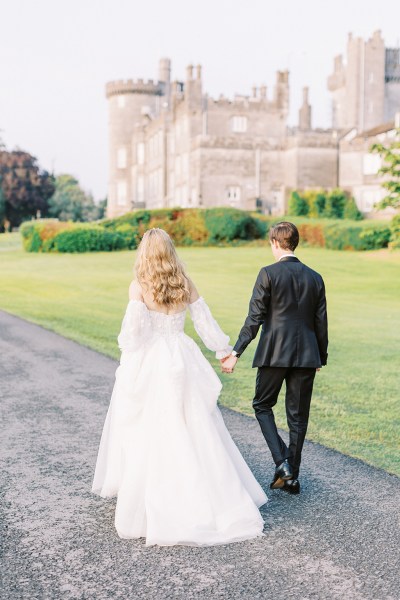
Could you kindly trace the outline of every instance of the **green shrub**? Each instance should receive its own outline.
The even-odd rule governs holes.
[[[390,243],[389,245],[391,249],[400,249],[400,214],[396,214],[393,218],[390,225],[390,233],[391,231]]]
[[[120,233],[108,230],[98,226],[78,226],[70,230],[63,231],[56,235],[53,241],[52,250],[60,252],[67,252],[72,253],[79,252],[102,251],[108,251],[126,248],[126,238]]]
[[[355,220],[360,220],[364,219],[362,214],[359,210],[355,201],[353,197],[351,197],[346,199],[344,207],[343,216],[344,219]]]
[[[323,215],[325,218],[329,218],[342,219],[344,214],[344,210],[345,204],[347,200],[347,195],[343,190],[339,189],[334,189],[331,193],[327,195]]]
[[[369,250],[387,247],[389,241],[390,233],[388,226],[384,223],[373,223],[365,225],[363,224],[352,224],[348,222],[343,222],[325,226],[325,239],[327,248],[339,250]]]
[[[119,226],[127,224],[136,227],[140,224],[147,225],[150,221],[151,215],[151,211],[147,210],[137,210],[139,211],[130,212],[123,215],[119,217],[102,220],[98,222],[98,226],[99,225],[106,228],[115,229]]]
[[[22,236],[23,246],[25,250],[31,252],[48,251],[48,249],[51,245],[51,239],[60,231],[71,228],[72,223],[68,222],[61,222],[57,219],[39,219],[35,220],[27,221],[20,226],[19,230]]]
[[[119,225],[115,228],[115,232],[119,234],[124,238],[125,242],[125,247],[129,249],[136,249],[140,242],[140,235],[139,228],[126,223],[123,224]]]
[[[323,214],[325,208],[326,200],[326,195],[324,190],[307,190],[302,193],[302,198],[307,202],[308,208],[308,216],[311,218],[320,218]]]
[[[176,244],[186,246],[195,244],[196,245],[203,245],[207,243],[209,238],[209,233],[206,227],[204,215],[204,211],[197,209],[187,209],[182,211],[179,218],[174,219],[171,225],[169,233]]]
[[[360,238],[363,250],[369,250],[383,248],[388,246],[391,236],[390,227],[386,226],[382,226],[375,224],[366,226],[360,233]]]
[[[259,239],[265,235],[266,228],[262,221],[255,219],[247,212],[231,208],[217,208],[213,209],[206,209],[204,215],[206,228],[209,234],[209,241],[212,242]]]
[[[297,191],[293,191],[290,196],[288,208],[291,215],[298,216],[304,216],[308,215],[309,211],[309,206],[307,200],[301,196]]]

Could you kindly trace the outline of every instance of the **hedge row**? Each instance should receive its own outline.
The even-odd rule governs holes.
[[[231,244],[254,240],[264,240],[271,225],[282,219],[263,216],[258,214],[227,208],[210,209],[167,209],[151,211],[143,210],[129,213],[114,219],[107,219],[96,223],[80,224],[60,222],[53,219],[30,221],[23,224],[20,229],[23,239],[24,248],[31,252],[70,252],[109,251],[121,249],[136,249],[145,231],[153,227],[164,228],[179,246]],[[381,221],[358,221],[323,219],[318,220],[295,216],[284,218],[293,221],[298,226],[302,244],[340,250],[367,250],[387,247],[390,241],[393,248],[400,247],[400,218],[396,217],[391,225]]]
[[[377,249],[387,247],[391,238],[391,233],[390,224],[386,222],[369,220],[361,221],[339,220],[334,221],[330,220],[300,219],[297,217],[285,217],[297,224],[302,243],[309,246],[317,246],[335,250],[351,250],[360,251]]]
[[[32,221],[23,224],[20,229],[25,250],[33,252],[43,251],[70,252],[105,251],[120,249],[136,249],[144,232],[150,228],[158,227],[167,231],[178,245],[212,245],[247,240],[264,239],[268,230],[268,224],[256,214],[234,209],[217,208],[204,210],[194,209],[166,209],[150,211],[142,210],[126,214],[120,217],[87,224],[61,223],[52,219]]]

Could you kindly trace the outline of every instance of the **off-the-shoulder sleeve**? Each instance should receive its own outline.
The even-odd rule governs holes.
[[[139,348],[146,338],[148,333],[148,318],[147,309],[144,303],[138,300],[129,300],[122,323],[120,332],[118,336],[118,345],[121,351],[134,351]]]
[[[216,358],[221,359],[229,355],[232,350],[232,346],[229,345],[230,337],[223,332],[218,324],[213,317],[209,308],[204,299],[200,296],[196,301],[189,305],[190,314],[196,331],[207,348],[212,351],[216,352]]]

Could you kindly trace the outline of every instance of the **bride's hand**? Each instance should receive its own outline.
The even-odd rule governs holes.
[[[232,354],[219,361],[221,362],[222,372],[227,373],[233,373],[236,364],[238,359],[234,355],[233,357]]]

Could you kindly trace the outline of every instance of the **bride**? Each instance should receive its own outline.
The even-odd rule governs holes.
[[[186,274],[168,234],[161,229],[151,229],[145,233],[138,249],[135,267],[136,279],[129,287],[129,299],[118,340],[121,355],[113,391],[101,438],[92,488],[92,492],[105,498],[116,496],[115,527],[120,538],[146,538],[146,545],[188,545],[197,546],[230,543],[262,535],[263,521],[258,508],[267,501],[267,497],[255,479],[229,434],[216,403],[222,386],[217,375],[194,341],[184,333],[185,313],[189,309],[196,331],[207,347],[221,360],[230,354],[229,337],[224,334],[212,316],[206,303]]]

